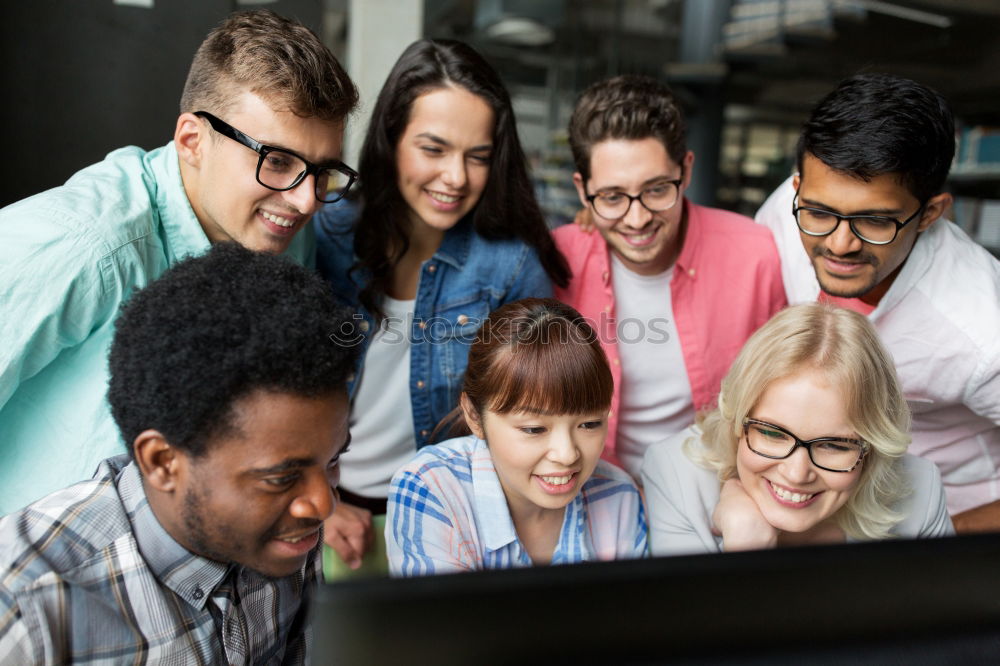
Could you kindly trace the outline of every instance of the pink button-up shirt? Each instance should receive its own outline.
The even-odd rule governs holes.
[[[684,199],[687,228],[683,247],[675,265],[670,285],[673,313],[696,410],[713,407],[723,378],[746,339],[775,313],[786,305],[779,257],[771,232],[747,218],[731,212],[700,206]],[[607,244],[598,232],[586,233],[572,224],[556,229],[554,235],[557,245],[569,263],[573,276],[567,288],[556,288],[556,297],[577,309],[594,327],[608,357],[615,385],[604,457],[620,465],[615,448],[620,401],[621,367],[617,344],[614,292]],[[663,439],[674,434],[664,431]]]

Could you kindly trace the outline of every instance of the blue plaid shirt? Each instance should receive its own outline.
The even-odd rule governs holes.
[[[320,575],[319,548],[312,552],[302,570],[286,578],[270,579],[241,567],[198,557],[180,546],[157,521],[147,501],[136,466],[124,455],[104,460],[92,480],[73,485],[0,520],[0,664],[80,663],[91,664],[304,664],[309,638],[305,622],[309,599]]]
[[[473,436],[454,439],[422,449],[415,458],[396,473],[390,486],[385,534],[390,567],[393,576],[409,576],[466,570],[493,569],[530,566],[532,562],[517,533],[486,442]],[[566,508],[560,535],[551,562],[557,564],[644,557],[647,553],[647,526],[639,490],[624,470],[600,460],[593,474]]]

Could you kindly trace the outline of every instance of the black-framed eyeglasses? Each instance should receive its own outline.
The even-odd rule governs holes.
[[[811,461],[816,467],[833,472],[849,472],[854,470],[869,452],[869,445],[861,439],[834,437],[822,437],[810,440],[802,440],[783,427],[751,418],[745,418],[743,422],[744,436],[751,451],[763,457],[771,459],[786,459],[799,447],[805,448]]]
[[[316,165],[295,153],[285,149],[262,144],[208,112],[204,111],[195,111],[194,115],[204,117],[215,131],[257,152],[259,156],[256,172],[256,181],[266,188],[277,191],[286,191],[295,188],[309,175],[315,175],[315,195],[318,200],[327,203],[338,201],[345,195],[358,177],[358,173],[348,166],[338,161],[323,165]]]
[[[834,232],[842,221],[847,221],[853,234],[864,242],[875,245],[885,245],[893,242],[901,229],[921,215],[927,203],[923,202],[915,213],[902,222],[892,217],[875,215],[842,215],[828,210],[796,205],[799,193],[795,194],[792,211],[799,229],[805,234],[816,237],[826,236]]]
[[[680,189],[684,176],[682,166],[680,178],[672,180],[665,179],[658,181],[646,187],[637,195],[616,191],[599,192],[595,194],[589,194],[584,186],[586,200],[590,203],[596,213],[603,218],[612,221],[620,220],[627,215],[633,202],[638,200],[642,206],[652,213],[663,212],[673,207],[678,202]]]

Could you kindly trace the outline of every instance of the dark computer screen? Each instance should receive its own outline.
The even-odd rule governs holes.
[[[355,581],[324,585],[317,596],[314,617],[315,664],[657,664],[661,663],[784,664],[897,663],[901,664],[1000,663],[1000,534],[917,541],[899,541],[652,559],[436,576],[410,579]]]

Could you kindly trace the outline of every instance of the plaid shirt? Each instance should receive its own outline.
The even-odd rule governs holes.
[[[269,579],[235,564],[229,565],[196,556],[179,545],[157,521],[147,501],[136,466],[124,455],[102,461],[93,479],[64,489],[0,520],[0,664],[80,663],[93,664],[304,664],[309,640],[306,618],[308,601],[320,575],[319,549],[314,550],[301,571],[282,579]]]
[[[486,442],[470,435],[423,448],[415,458],[396,473],[390,486],[385,534],[391,574],[409,576],[456,571],[531,566],[530,558],[518,536]],[[647,526],[639,490],[625,471],[600,460],[593,474],[566,508],[559,538],[550,563],[563,564],[587,561],[638,558],[647,556]]]

